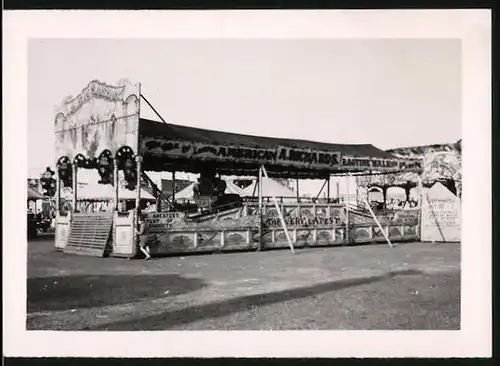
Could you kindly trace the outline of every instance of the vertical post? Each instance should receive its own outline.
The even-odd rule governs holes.
[[[77,194],[77,190],[78,184],[77,180],[78,174],[77,175],[78,166],[76,162],[74,162],[72,166],[72,181],[73,185],[72,205],[72,212],[76,212]]]
[[[60,190],[61,182],[59,176],[59,171],[57,168],[56,177],[56,183],[55,202],[55,211],[56,217],[58,216],[60,209]]]
[[[404,185],[405,193],[406,202],[409,202],[410,200],[410,191],[411,189],[410,182],[407,182],[405,186]]]
[[[383,200],[383,209],[386,210],[387,208],[387,191],[388,187],[384,184],[383,188],[382,186]]]
[[[161,197],[159,193],[160,192],[157,192],[156,203],[156,212],[161,212]]]
[[[299,180],[297,176],[296,181],[296,196],[297,202],[300,202],[299,184]]]
[[[138,214],[140,212],[140,208],[141,188],[141,182],[142,162],[142,156],[138,155],[137,155],[135,159],[136,161],[137,181],[135,205]],[[138,217],[138,215],[135,216]]]
[[[115,163],[113,167],[114,171],[113,178],[114,182],[114,192],[115,194],[113,202],[113,209],[114,211],[118,211],[119,201],[119,175],[118,162],[116,158],[115,159]]]
[[[175,204],[175,200],[176,186],[176,173],[174,170],[172,173],[172,203]]]
[[[346,237],[345,235],[346,240],[346,244],[350,244],[350,212],[348,203],[349,201],[349,179],[350,175],[351,174],[347,173],[346,178],[346,191],[345,200],[346,220]]]
[[[258,193],[259,197],[258,202],[259,228],[258,251],[259,249],[259,252],[262,248],[262,167],[259,166],[258,179]]]
[[[330,175],[329,173],[327,180],[327,203],[331,202],[330,201]]]
[[[417,224],[418,240],[421,241],[422,239],[422,227],[423,203],[423,187],[422,176],[420,175],[418,179],[417,185],[418,189],[418,215]]]
[[[359,201],[359,192],[357,182],[356,183],[356,188],[355,186],[356,192],[356,203],[360,202]]]

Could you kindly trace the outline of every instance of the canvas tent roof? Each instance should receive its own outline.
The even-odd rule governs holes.
[[[366,171],[367,167],[347,166],[339,156],[344,156],[371,159],[383,159],[398,160],[394,155],[369,144],[336,144],[295,139],[291,139],[246,135],[197,128],[159,122],[147,119],[141,118],[139,125],[139,152],[144,158],[143,166],[145,170],[158,171],[179,171],[196,173],[210,165],[217,169],[219,173],[226,175],[255,175],[260,165],[264,163],[269,176],[280,177],[317,178],[324,178],[330,173],[336,173],[346,171]],[[322,154],[322,158],[329,154],[334,154],[337,162],[331,164],[324,161],[318,162],[318,154]],[[400,165],[390,168],[395,171],[402,170]],[[238,150],[238,155],[226,149]],[[284,150],[288,155],[281,157]],[[245,151],[242,156],[241,149]]]
[[[140,134],[143,136],[167,136],[172,140],[179,140],[201,142],[212,144],[221,145],[230,143],[250,147],[260,147],[273,148],[277,145],[281,145],[294,148],[333,150],[342,152],[347,154],[361,156],[386,157],[393,157],[390,153],[377,148],[370,144],[336,144],[295,139],[291,139],[246,135],[191,127],[172,124],[167,124],[141,118],[140,127]]]

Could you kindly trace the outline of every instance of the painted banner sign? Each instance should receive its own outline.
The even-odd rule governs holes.
[[[215,145],[198,143],[185,142],[146,138],[142,142],[142,148],[152,153],[168,154],[169,157],[207,159],[217,159],[221,160],[232,159],[237,159],[242,161],[268,163],[276,161],[276,150],[272,149],[266,149],[248,148],[244,147]]]
[[[340,217],[336,217],[332,216],[328,217],[312,217],[303,215],[299,217],[293,216],[288,216],[284,217],[285,223],[288,228],[301,227],[328,227],[328,228],[336,226],[343,225],[343,222]],[[265,227],[272,228],[281,228],[282,226],[280,218],[276,216],[265,218],[263,223]]]
[[[361,168],[362,169],[370,169],[371,167],[371,161],[369,157],[357,157],[353,156],[343,155],[342,158],[342,168],[357,170]]]
[[[87,159],[97,158],[104,150],[109,150],[113,156],[120,147],[129,146],[133,151],[137,151],[138,145],[139,105],[140,85],[123,80],[114,85],[109,85],[94,79],[76,97],[68,97],[59,105],[55,119],[55,155],[56,161],[66,155],[72,162],[79,153]]]
[[[291,164],[309,168],[324,168],[339,167],[341,157],[339,152],[332,152],[316,151],[308,149],[299,149],[284,147],[278,147],[277,162],[285,165],[289,165]]]
[[[404,171],[418,171],[423,170],[423,164],[422,160],[415,159],[413,160],[400,160],[399,163],[399,170]]]
[[[413,170],[421,168],[421,161],[401,161],[397,159],[388,159],[350,156],[346,155],[342,156],[340,152],[331,152],[308,149],[299,149],[280,146],[276,149],[262,148],[251,148],[235,146],[228,146],[197,143],[193,143],[186,141],[164,140],[160,138],[144,138],[141,143],[141,149],[151,154],[166,155],[170,158],[201,159],[224,161],[233,160],[244,162],[266,164],[273,164],[285,166],[294,166],[313,169],[323,169],[342,168],[348,170],[365,170],[373,169],[378,171],[395,170],[399,168]]]
[[[421,160],[404,160],[394,159],[376,158],[362,157],[343,155],[342,158],[342,168],[349,170],[356,170],[363,169],[382,172],[387,171],[392,171],[399,170],[403,171],[408,170],[419,170],[423,169],[423,165]]]

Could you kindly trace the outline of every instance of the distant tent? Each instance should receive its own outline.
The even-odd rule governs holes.
[[[234,182],[234,180],[231,180],[227,179],[226,181],[225,179],[227,186],[225,192],[227,194],[236,194],[243,197],[245,194],[244,190],[237,186]]]
[[[115,196],[115,191],[113,185],[91,184],[79,183],[77,190],[77,200],[100,201],[105,201],[112,200]],[[120,186],[119,191],[119,199],[123,200],[136,199],[137,190],[132,191]],[[155,200],[153,196],[143,189],[141,189],[141,199]],[[71,199],[72,195],[71,190],[65,190],[63,197],[67,199]]]
[[[262,197],[272,197],[270,196],[278,197],[282,197],[291,198],[295,199],[296,193],[292,190],[276,180],[271,178],[263,178],[262,183]],[[249,197],[258,195],[258,188],[256,179],[250,185],[243,190],[245,196]]]

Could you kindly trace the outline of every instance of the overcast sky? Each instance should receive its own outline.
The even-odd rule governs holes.
[[[54,163],[54,107],[69,95],[76,95],[94,78],[113,84],[123,77],[142,83],[143,93],[167,121],[188,126],[259,135],[298,138],[337,143],[369,143],[384,149],[402,146],[455,142],[461,137],[461,52],[459,40],[351,40],[312,40],[30,40],[28,47],[28,165],[30,175]],[[155,117],[145,104],[141,110],[142,117]]]

